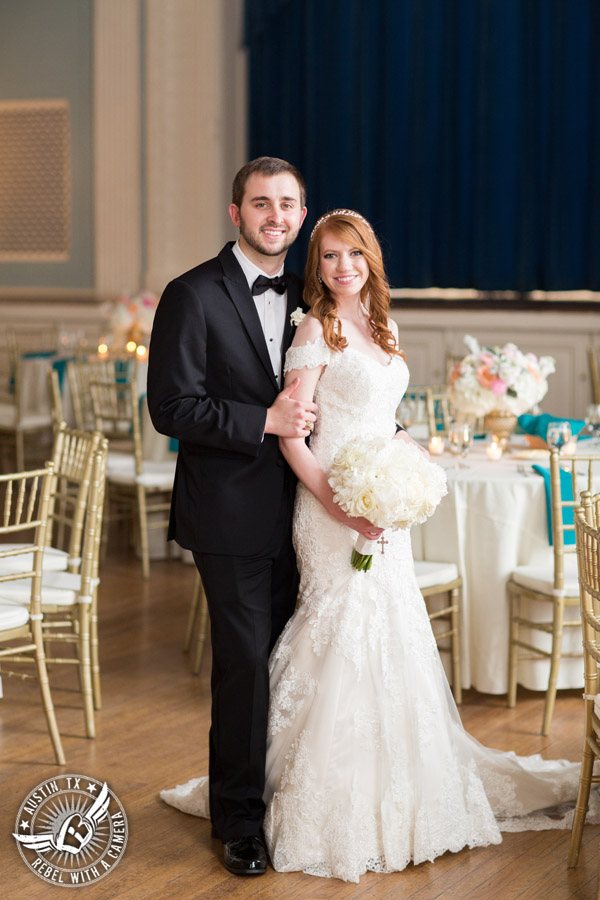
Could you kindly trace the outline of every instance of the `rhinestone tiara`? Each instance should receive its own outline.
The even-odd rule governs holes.
[[[355,211],[348,209],[336,209],[325,214],[318,219],[311,233],[310,239],[311,241],[317,229],[330,218],[336,215],[344,215],[356,218],[362,221],[374,235],[373,227],[370,224],[362,215]]]

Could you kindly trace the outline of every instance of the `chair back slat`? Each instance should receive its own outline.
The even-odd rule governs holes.
[[[132,453],[134,458],[136,475],[141,475],[143,470],[140,414],[136,387],[131,381],[106,383],[91,381],[90,388],[96,428],[107,438],[112,449],[117,449]]]
[[[134,365],[131,359],[123,360],[117,359],[103,360],[77,360],[67,363],[67,375],[71,392],[73,411],[76,427],[81,430],[94,428],[94,417],[90,389],[90,385],[92,381],[100,383],[113,383],[118,378],[122,381],[133,379]]]
[[[600,661],[600,493],[593,495],[588,490],[582,494],[580,504],[575,511],[575,526],[580,592],[580,600],[583,634],[585,686],[585,695],[589,698],[597,694],[598,680],[598,665]]]
[[[55,368],[49,366],[47,375],[48,381],[48,387],[50,398],[52,422],[54,429],[58,428],[60,424],[64,419],[64,415],[62,397],[58,373]]]
[[[594,481],[596,477],[596,488],[600,487],[600,456],[586,455],[561,456],[557,448],[552,447],[550,451],[550,472],[553,550],[554,558],[554,589],[560,591],[564,589],[565,577],[565,556],[578,553],[576,543],[565,543],[565,534],[575,532],[575,525],[573,521],[564,521],[564,511],[570,511],[569,518],[579,506],[584,492],[592,493],[594,486]],[[561,471],[567,471],[570,476],[573,499],[562,496]]]
[[[11,571],[0,575],[0,582],[21,578],[32,578],[32,601],[35,593],[39,604],[43,556],[50,498],[54,489],[54,479],[53,464],[49,463],[46,468],[15,474],[0,475],[0,496],[2,496],[2,524],[0,528],[0,538],[4,535],[28,537],[25,545],[15,549],[3,550],[0,542],[0,558],[24,557],[22,568],[11,566]],[[33,569],[26,565],[26,554],[33,554]]]
[[[90,486],[94,456],[102,440],[100,431],[90,432],[69,429],[62,422],[55,436],[53,461],[56,480],[49,511],[49,525],[47,531],[47,544],[67,552],[70,560],[70,568],[79,568],[73,561],[81,557],[82,532]]]

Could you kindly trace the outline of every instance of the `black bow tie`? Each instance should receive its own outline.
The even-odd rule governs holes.
[[[270,289],[272,289],[281,295],[285,292],[287,285],[287,279],[285,275],[277,276],[273,278],[269,278],[263,275],[259,275],[252,285],[251,291],[253,296],[261,294]]]

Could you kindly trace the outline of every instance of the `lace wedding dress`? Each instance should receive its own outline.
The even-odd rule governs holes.
[[[356,533],[333,521],[312,494],[299,484],[294,517],[294,538],[300,573],[300,604],[274,649],[270,660],[271,694],[267,757],[265,837],[273,865],[277,871],[297,871],[356,882],[364,871],[391,872],[464,848],[500,843],[500,832],[570,827],[580,765],[563,761],[544,761],[539,755],[525,758],[484,747],[464,731],[441,664],[425,607],[414,575],[409,531],[389,532],[368,573],[355,571],[349,563]],[[395,356],[387,366],[352,348],[332,353],[321,338],[287,352],[286,370],[326,365],[315,392],[318,415],[310,447],[323,470],[328,472],[337,450],[353,438],[395,434],[395,411],[409,381],[405,361]],[[208,815],[207,778],[201,778],[160,794],[166,802],[195,815]],[[593,793],[588,821],[600,821],[600,803]]]

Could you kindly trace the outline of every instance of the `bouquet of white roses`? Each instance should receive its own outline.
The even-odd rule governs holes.
[[[349,516],[364,517],[380,528],[405,529],[422,522],[432,514],[447,490],[445,470],[429,461],[416,445],[383,437],[370,439],[355,439],[343,447],[336,455],[328,479],[334,493],[334,499]],[[370,568],[376,543],[358,536],[350,563],[357,569],[366,571]]]
[[[503,347],[481,347],[474,337],[466,335],[464,340],[470,352],[455,366],[451,376],[450,399],[458,409],[465,413],[479,416],[497,410],[518,416],[530,409],[544,397],[548,389],[546,376],[555,371],[555,360],[549,356],[536,357],[533,353],[523,354],[514,343],[508,343]]]

